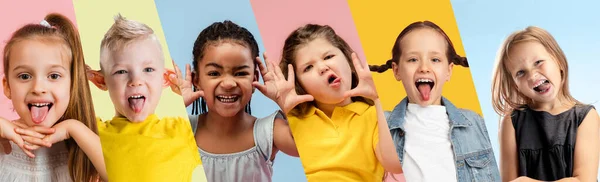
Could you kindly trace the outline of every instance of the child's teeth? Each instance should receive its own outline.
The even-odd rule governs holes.
[[[31,104],[37,107],[41,107],[49,105],[49,103],[33,103]]]
[[[130,98],[137,99],[143,97],[142,95],[133,95],[135,96],[130,96]]]
[[[217,96],[220,101],[225,102],[234,102],[237,97],[238,96]]]
[[[432,80],[428,79],[418,79],[417,82],[434,82]]]

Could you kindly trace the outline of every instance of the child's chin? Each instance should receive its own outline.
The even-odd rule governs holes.
[[[127,115],[126,118],[131,122],[141,122],[145,121],[149,114],[144,114],[144,112],[139,112],[141,113],[135,113]]]
[[[232,117],[238,114],[240,112],[244,110],[238,109],[223,109],[221,110],[217,110],[217,111],[220,116],[227,117]]]

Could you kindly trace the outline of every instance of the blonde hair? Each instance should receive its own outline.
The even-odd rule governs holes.
[[[132,20],[128,20],[119,14],[114,17],[114,23],[106,33],[103,38],[101,42],[101,46],[100,63],[101,69],[103,69],[103,63],[107,60],[111,59],[111,54],[116,52],[124,48],[128,44],[137,40],[142,40],[148,38],[155,40],[162,52],[160,44],[156,37],[152,28],[145,24]]]
[[[7,76],[9,71],[8,67],[10,62],[10,54],[13,46],[18,43],[26,40],[41,41],[49,43],[58,44],[60,49],[63,50],[70,59],[70,73],[71,77],[70,90],[70,99],[66,110],[57,123],[67,119],[74,119],[81,122],[92,131],[97,134],[96,119],[91,96],[85,70],[85,65],[81,43],[79,35],[74,25],[69,19],[62,15],[53,13],[46,16],[44,19],[50,26],[35,24],[29,24],[22,27],[13,33],[5,47],[3,56],[4,62],[4,72]],[[65,141],[69,154],[68,165],[70,177],[75,181],[96,181],[99,177],[98,172],[84,152],[77,144],[73,138],[66,140]]]
[[[573,98],[570,93],[568,86],[568,63],[564,53],[556,41],[549,32],[541,28],[533,26],[526,27],[526,29],[514,32],[504,41],[498,52],[493,72],[492,87],[492,102],[495,112],[502,116],[510,114],[513,110],[521,108],[522,106],[531,104],[533,101],[529,98],[519,92],[511,75],[505,64],[506,61],[510,60],[509,54],[512,46],[526,42],[536,42],[541,44],[556,61],[561,71],[562,85],[559,91],[559,95],[566,99],[567,102],[579,104],[581,103]]]

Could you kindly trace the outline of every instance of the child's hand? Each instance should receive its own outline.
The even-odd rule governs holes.
[[[43,140],[49,142],[53,144],[62,141],[66,140],[70,138],[70,134],[72,126],[76,124],[83,124],[77,120],[69,119],[56,124],[52,127],[55,131],[54,133],[49,135],[45,136]]]
[[[173,60],[173,65],[175,70],[175,74],[173,74],[169,75],[170,86],[172,91],[180,95],[184,98],[184,102],[186,107],[193,103],[193,102],[199,98],[204,96],[204,92],[202,91],[196,91],[194,92],[192,88],[193,83],[192,82],[192,75],[191,66],[188,64],[186,64],[186,74],[185,79],[186,80],[182,79],[182,74],[180,70],[174,61]]]
[[[36,150],[40,147],[42,146],[47,147],[51,147],[52,143],[45,140],[43,139],[48,135],[54,133],[54,129],[52,128],[45,127],[41,126],[37,126],[29,127],[25,125],[21,124],[16,124],[20,127],[15,129],[15,132],[20,135],[25,142],[24,146],[27,150],[31,151]]]
[[[25,143],[20,135],[15,132],[15,129],[19,127],[14,123],[10,121],[0,118],[0,139],[1,139],[5,140],[1,142],[3,146],[5,154],[9,154],[12,150],[8,141],[11,141],[18,145],[29,157],[35,157],[35,156],[32,152],[25,148]]]
[[[358,84],[355,88],[351,90],[346,92],[344,96],[349,97],[361,96],[369,99],[374,100],[378,99],[378,96],[373,79],[367,63],[359,60],[356,53],[352,53],[352,61],[356,71],[359,80]]]
[[[518,178],[511,181],[512,182],[533,182],[538,180],[535,180],[526,176],[520,176],[522,177],[518,177]]]
[[[255,60],[258,66],[264,82],[264,84],[261,84],[257,81],[253,82],[253,86],[259,89],[259,91],[272,100],[276,102],[279,106],[286,114],[294,108],[298,104],[314,100],[313,95],[298,95],[295,90],[295,82],[293,66],[290,63],[288,66],[288,80],[286,80],[280,68],[274,65],[274,63],[268,61],[267,57],[265,52],[263,56],[268,67],[267,69],[261,61],[258,56]]]

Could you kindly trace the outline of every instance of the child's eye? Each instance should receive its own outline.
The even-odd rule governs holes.
[[[250,74],[247,72],[237,72],[237,74],[236,72],[234,76],[246,76]]]
[[[128,72],[124,70],[119,70],[113,73],[116,74],[125,74]]]
[[[18,78],[22,80],[27,80],[32,78],[32,76],[28,74],[25,73],[17,75]]]
[[[306,67],[305,68],[303,71],[303,72],[307,72],[310,71],[313,66],[314,65],[309,65]]]
[[[144,68],[144,72],[153,72],[156,70],[153,68]]]
[[[537,65],[541,64],[544,60],[537,60],[535,63],[535,65]]]
[[[211,71],[207,73],[208,76],[212,76],[213,77],[221,75],[218,73],[220,72],[215,71]]]
[[[323,59],[326,60],[333,58],[335,55],[328,55]]]
[[[53,73],[49,75],[48,78],[53,79],[51,80],[56,80],[62,77],[60,76],[62,75],[55,73]]]
[[[520,70],[521,71],[517,71],[515,75],[516,77],[520,77],[524,75],[526,73],[524,71]]]
[[[433,62],[441,62],[441,60],[437,58],[432,59]]]
[[[414,58],[411,58],[407,61],[410,62],[416,62],[418,60]]]

